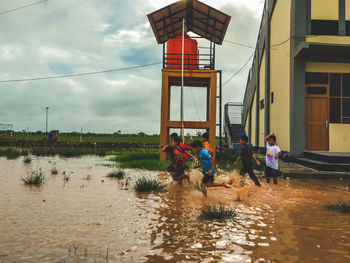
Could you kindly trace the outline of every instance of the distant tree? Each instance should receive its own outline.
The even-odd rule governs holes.
[[[147,134],[143,132],[139,132],[137,135],[141,137],[143,137],[147,136]]]

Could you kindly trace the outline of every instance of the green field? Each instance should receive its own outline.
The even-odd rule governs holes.
[[[93,133],[83,134],[80,141],[80,134],[74,133],[59,133],[58,136],[58,142],[77,143],[81,142],[84,143],[138,143],[155,145],[159,145],[160,141],[160,135],[133,134],[127,134],[123,135],[113,134],[95,134]],[[13,133],[13,136],[10,136],[10,134],[5,132],[0,132],[0,142],[14,142],[18,141],[39,142],[41,141],[44,142],[48,141],[48,136],[44,133],[25,133],[17,132]],[[185,140],[186,143],[189,144],[196,140],[201,140],[201,137],[194,137],[190,140]]]
[[[58,136],[58,142],[79,142],[102,143],[134,143],[155,144],[159,144],[159,135],[139,135],[135,134],[127,135],[102,134],[95,134],[91,133],[87,134],[83,134],[80,141],[80,134],[72,133],[59,133]],[[25,133],[15,132],[11,137],[9,133],[2,132],[0,135],[0,141],[8,141],[12,142],[21,141],[31,141],[35,142],[42,141],[48,141],[48,136],[44,133]]]

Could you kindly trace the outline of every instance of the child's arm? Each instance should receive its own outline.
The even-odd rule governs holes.
[[[169,146],[170,148],[170,145],[169,145],[167,145],[161,148],[162,152],[166,152]]]
[[[240,155],[234,163],[234,166],[238,166],[236,165],[241,161],[241,157]]]
[[[252,157],[255,161],[258,166],[262,165],[261,164],[261,162],[256,158],[255,154],[252,154]]]
[[[271,133],[265,137],[264,140],[265,146],[267,142],[267,141],[270,136],[275,135],[274,133]]]
[[[207,173],[208,175],[212,175],[213,173],[213,169],[215,166],[215,162],[213,158],[211,157],[209,158],[211,166],[208,172]]]
[[[275,158],[274,156],[275,160],[279,160],[278,159],[282,154],[282,152],[278,152],[280,153],[276,154]]]
[[[193,161],[195,158],[193,154],[188,151],[185,151],[186,154],[192,158]]]

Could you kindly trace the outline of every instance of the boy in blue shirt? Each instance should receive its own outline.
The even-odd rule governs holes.
[[[215,165],[213,157],[211,156],[206,148],[204,148],[202,142],[201,142],[197,140],[193,142],[192,147],[193,148],[195,153],[197,153],[202,164],[203,170],[203,177],[201,185],[202,192],[205,197],[207,196],[207,187],[221,187],[221,186],[230,188],[230,186],[224,183],[220,184],[218,183],[214,183],[214,175],[216,171],[215,169]]]

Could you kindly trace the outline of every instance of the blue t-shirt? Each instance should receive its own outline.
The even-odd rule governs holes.
[[[202,162],[203,168],[204,173],[206,173],[210,170],[211,166],[211,164],[210,160],[211,156],[209,153],[207,149],[203,148],[200,152],[199,154],[201,162]],[[213,168],[213,174],[215,174],[215,168]]]

